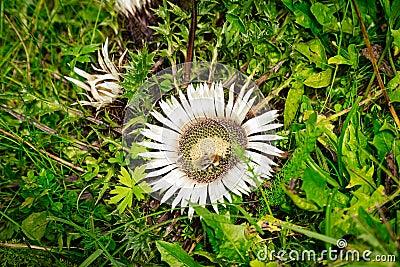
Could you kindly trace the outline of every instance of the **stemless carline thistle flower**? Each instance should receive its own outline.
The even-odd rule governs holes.
[[[225,197],[231,203],[231,192],[237,195],[247,194],[266,178],[270,177],[272,171],[271,166],[276,165],[272,160],[272,156],[279,156],[283,152],[271,145],[271,141],[282,139],[282,137],[269,132],[283,125],[272,123],[277,116],[277,110],[272,110],[255,117],[248,118],[256,97],[251,98],[254,88],[247,90],[246,86],[242,87],[239,94],[235,96],[233,83],[229,89],[229,99],[225,102],[223,85],[219,83],[212,83],[210,87],[205,83],[198,85],[196,89],[191,83],[188,87],[186,95],[179,89],[179,100],[172,95],[167,101],[160,100],[159,104],[164,114],[154,110],[150,113],[162,126],[148,123],[146,129],[140,131],[142,135],[152,140],[138,143],[155,151],[139,153],[139,156],[150,159],[146,165],[148,180],[153,192],[159,192],[162,202],[172,202],[172,209],[180,204],[182,208],[188,207],[189,202],[201,205],[211,203],[218,213],[217,202],[223,203]],[[194,209],[189,205],[189,218],[193,215]]]
[[[98,110],[103,107],[110,105],[117,97],[123,93],[123,88],[119,83],[122,79],[119,70],[121,67],[122,61],[127,51],[124,52],[119,61],[119,65],[118,69],[110,59],[108,53],[108,37],[102,46],[101,53],[98,49],[98,60],[100,67],[99,69],[92,65],[92,69],[103,74],[90,74],[74,66],[74,72],[86,79],[85,82],[69,77],[64,77],[69,81],[82,88],[91,95],[83,93],[90,101],[79,101],[80,104],[93,106]]]

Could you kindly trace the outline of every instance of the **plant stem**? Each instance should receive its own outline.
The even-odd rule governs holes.
[[[186,63],[185,68],[185,79],[186,83],[189,83],[190,79],[191,62],[193,61],[194,49],[194,45],[195,35],[197,24],[197,1],[193,0],[192,7],[191,22],[189,34],[188,39],[188,45],[186,58],[185,63]]]

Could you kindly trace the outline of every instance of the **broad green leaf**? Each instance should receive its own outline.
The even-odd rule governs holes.
[[[317,124],[318,128],[322,130],[323,134],[319,136],[317,140],[318,140],[323,146],[328,147],[334,151],[336,151],[337,136],[334,132],[335,126],[330,122],[326,120],[326,116],[318,114],[317,117]],[[314,111],[310,110],[309,111],[305,111],[303,114],[303,120],[307,120],[310,115],[314,113]]]
[[[298,82],[294,82],[288,93],[288,95],[285,103],[284,116],[284,121],[285,129],[286,127],[287,129],[294,119],[297,112],[299,106],[300,100],[304,92],[304,87],[302,83]]]
[[[67,232],[67,248],[69,249],[71,246],[71,241],[75,240],[81,237],[81,234],[79,233],[73,233],[69,232],[68,234]]]
[[[316,67],[324,70],[328,68],[327,61],[327,57],[325,51],[325,49],[322,43],[319,39],[313,39],[305,43],[300,43],[295,46],[295,49],[302,54],[307,57],[310,62],[316,64]]]
[[[315,202],[302,197],[294,191],[287,189],[285,185],[281,185],[283,190],[286,194],[293,202],[295,205],[301,209],[308,211],[318,212],[322,212],[323,210],[322,208],[318,206]]]
[[[373,140],[373,144],[377,150],[378,152],[378,159],[381,160],[386,156],[389,151],[391,151],[394,144],[394,140],[395,138],[393,134],[389,131],[380,131],[374,136]]]
[[[370,192],[375,187],[375,183],[373,179],[374,168],[369,159],[369,155],[365,151],[367,147],[367,142],[366,138],[362,133],[359,128],[359,117],[354,115],[347,127],[344,131],[342,151],[342,160],[345,167],[350,177],[350,181],[346,188],[354,187],[356,185],[361,185],[365,190]]]
[[[81,158],[88,153],[88,152],[82,149],[79,149],[75,147],[71,146],[66,146],[68,147],[63,147],[62,151],[70,160],[74,160],[74,161]]]
[[[210,241],[213,245],[213,250],[217,253],[220,258],[222,257],[231,260],[235,260],[242,263],[246,263],[248,259],[246,256],[247,251],[250,249],[251,243],[246,237],[245,234],[246,226],[242,225],[235,225],[231,223],[228,216],[212,213],[206,209],[199,206],[195,206],[194,208],[197,214],[199,214],[202,218],[202,222],[205,229],[208,234]]]
[[[325,120],[326,118],[322,115],[320,116],[324,118],[319,122],[321,126],[322,128],[323,126],[323,130],[324,134],[319,137],[318,136],[318,141],[324,146],[331,149],[335,152],[337,151],[337,140],[338,138],[335,133],[335,126],[331,123],[330,122]]]
[[[98,173],[100,169],[100,166],[97,164],[88,164],[87,169],[88,170],[82,177],[85,181],[89,181],[95,177]]]
[[[358,188],[354,193],[354,197],[351,199],[350,204],[351,205],[349,209],[352,215],[357,214],[360,207],[364,208],[368,211],[372,211],[377,207],[375,206],[380,206],[386,199],[386,194],[385,194],[383,185],[380,185],[376,190],[372,192],[372,194],[368,192],[365,192],[362,187]]]
[[[396,47],[400,47],[400,29],[395,30],[391,29],[391,34],[393,38],[393,45],[398,46]]]
[[[335,9],[334,9],[329,8],[326,4],[323,4],[318,2],[313,4],[312,5],[310,9],[312,13],[320,24],[323,25],[323,32],[328,32],[337,31],[338,29],[338,22],[335,16],[334,17]]]
[[[389,22],[389,27],[390,29],[394,29],[398,28],[399,24],[398,26],[399,23],[398,19],[400,15],[400,9],[399,11],[400,1],[398,0],[392,0],[394,1],[386,0],[381,0],[380,2],[384,12],[386,20],[387,21]],[[392,5],[390,5],[390,2],[392,2]]]
[[[34,197],[27,197],[24,202],[20,205],[20,209],[22,209],[26,207],[30,208],[32,205],[35,199]]]
[[[327,187],[327,183],[325,179],[319,175],[319,173],[309,168],[307,168],[304,172],[302,187],[302,188],[306,193],[306,197],[308,201],[312,201],[318,205],[319,207],[323,207],[326,206],[328,197],[329,195],[329,191]]]
[[[232,14],[228,13],[227,15],[226,13],[226,18],[228,22],[232,23],[235,29],[239,29],[239,31],[243,34],[247,33],[246,32],[246,30],[244,24],[242,20],[239,16]]]
[[[268,262],[266,263],[262,261],[258,260],[252,260],[250,263],[250,267],[277,267],[279,266],[277,262]]]
[[[314,175],[319,177],[319,178],[323,180],[329,184],[334,187],[338,187],[340,186],[338,182],[332,178],[328,172],[324,170],[318,165],[315,162],[310,155],[304,160],[307,162],[308,169],[309,168],[312,173],[316,173]]]
[[[346,188],[351,188],[358,185],[364,186],[368,188],[370,188],[370,186],[374,187],[375,185],[374,181],[373,180],[374,169],[373,165],[369,166],[371,167],[365,166],[360,169],[359,168],[355,168],[355,166],[347,165],[346,168],[348,172],[350,177],[350,181]]]
[[[294,177],[302,177],[305,170],[307,166],[304,159],[308,157],[311,152],[315,151],[316,142],[318,137],[323,133],[323,130],[317,122],[317,113],[314,112],[308,116],[308,120],[305,122],[306,128],[305,130],[300,130],[296,131],[295,139],[297,147],[290,158],[283,167],[281,171],[277,175],[276,179],[273,179],[270,186],[271,190],[267,190],[266,193],[271,205],[277,205],[282,203],[285,196],[285,193],[282,186],[282,182],[287,183]],[[303,99],[309,100],[307,97],[303,96]],[[310,102],[307,106],[311,106]]]
[[[163,91],[169,91],[171,88],[172,87],[171,82],[171,81],[166,79],[162,81],[159,85],[160,85],[160,89]]]
[[[332,69],[328,69],[326,70],[312,75],[305,80],[304,83],[306,85],[313,88],[321,88],[329,86],[331,82],[332,74]]]
[[[383,10],[387,21],[389,21],[390,13],[391,13],[390,10],[390,0],[380,0],[381,6],[382,6],[382,10]],[[390,26],[392,26],[391,24]]]
[[[400,90],[398,87],[397,89],[393,91],[388,93],[388,94],[390,101],[390,102],[394,103],[395,102],[400,102]]]
[[[310,6],[308,2],[298,2],[294,4],[292,0],[282,0],[286,7],[293,12],[296,18],[296,23],[306,28],[307,28],[311,29],[312,33],[316,36],[321,32],[321,25],[319,24],[310,10]]]
[[[77,57],[76,56],[75,61],[82,63],[87,63],[91,62],[91,58],[87,55],[82,55]]]
[[[340,238],[347,234],[354,233],[355,233],[356,229],[355,228],[354,219],[348,214],[348,210],[346,209],[342,209],[338,207],[334,207],[330,214],[330,232],[332,236],[336,238]]]
[[[193,254],[201,256],[207,259],[211,262],[214,263],[219,264],[219,266],[222,266],[227,263],[226,262],[224,259],[216,258],[218,257],[214,254],[203,250],[195,250],[193,253]]]
[[[348,51],[349,59],[352,64],[352,66],[355,70],[357,68],[358,64],[359,51],[358,50],[355,44],[350,44],[348,47]]]
[[[354,216],[358,216],[358,213],[361,208],[368,211],[373,211],[376,207],[380,205],[385,201],[387,197],[384,193],[384,186],[379,186],[376,190],[371,193],[365,192],[364,187],[361,187],[354,192],[353,191],[353,196],[350,202],[350,207],[342,209],[335,207],[331,214],[331,234],[335,237],[339,238],[346,234],[350,234],[357,235],[359,231],[356,226],[354,219]]]
[[[374,0],[355,0],[362,18],[366,27],[370,24],[377,20],[377,13],[378,9],[376,5],[378,1]]]
[[[32,240],[39,240],[44,236],[45,232],[48,222],[46,219],[47,217],[47,211],[41,211],[43,212],[34,213],[30,214],[27,218],[22,221],[22,229],[25,234]]]
[[[99,45],[95,44],[89,44],[91,45],[87,45],[83,46],[80,52],[82,54],[90,54],[96,51],[97,50],[98,50]]]
[[[396,90],[398,87],[400,83],[400,75],[397,75],[387,83],[386,88],[388,92],[389,90],[389,94],[392,91]]]
[[[343,64],[346,65],[352,65],[352,62],[349,60],[340,55],[337,55],[328,59],[328,64],[339,65]]]
[[[174,267],[182,267],[186,266],[193,267],[201,267],[201,265],[195,262],[193,258],[188,255],[181,247],[179,244],[173,244],[163,241],[157,241],[156,244],[157,248],[161,255],[161,260],[169,264],[169,266]]]
[[[346,118],[344,122],[343,127],[338,139],[337,146],[338,168],[339,182],[342,187],[345,183],[344,158],[343,152],[348,150],[347,149],[346,144],[348,143],[349,135],[349,125],[353,127],[353,124],[357,126],[359,124],[355,115],[356,113],[357,115],[358,103],[361,101],[361,97],[358,97],[349,113]]]

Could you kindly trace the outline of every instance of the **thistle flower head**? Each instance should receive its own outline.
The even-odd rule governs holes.
[[[158,196],[162,203],[166,202],[171,204],[173,208],[180,205],[182,208],[189,207],[189,218],[195,213],[190,203],[201,205],[212,204],[214,209],[218,212],[217,203],[232,202],[231,193],[240,196],[248,193],[266,179],[272,177],[272,166],[276,165],[273,160],[273,156],[280,156],[282,151],[275,147],[270,143],[283,138],[272,131],[282,125],[274,122],[278,114],[277,110],[271,110],[261,113],[254,113],[256,101],[255,88],[249,87],[247,83],[240,87],[234,83],[228,88],[224,88],[222,82],[203,83],[189,84],[186,90],[178,89],[175,94],[158,101],[150,113],[154,120],[138,130],[145,139],[137,144],[147,148],[147,151],[137,154],[145,160],[147,174],[146,181],[151,187],[154,194]],[[179,68],[175,68],[175,73],[179,73]]]

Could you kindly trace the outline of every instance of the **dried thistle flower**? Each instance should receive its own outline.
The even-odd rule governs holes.
[[[122,80],[120,71],[121,69],[122,61],[127,51],[124,52],[119,61],[118,67],[116,67],[109,57],[108,52],[108,37],[100,50],[98,50],[98,60],[100,67],[99,69],[92,65],[92,69],[103,74],[90,74],[74,66],[74,72],[80,76],[86,78],[85,82],[69,77],[65,77],[65,78],[79,87],[83,88],[88,93],[82,93],[87,97],[89,101],[79,101],[80,104],[93,106],[98,110],[103,107],[107,106],[114,102],[123,92],[123,87],[118,83]]]

